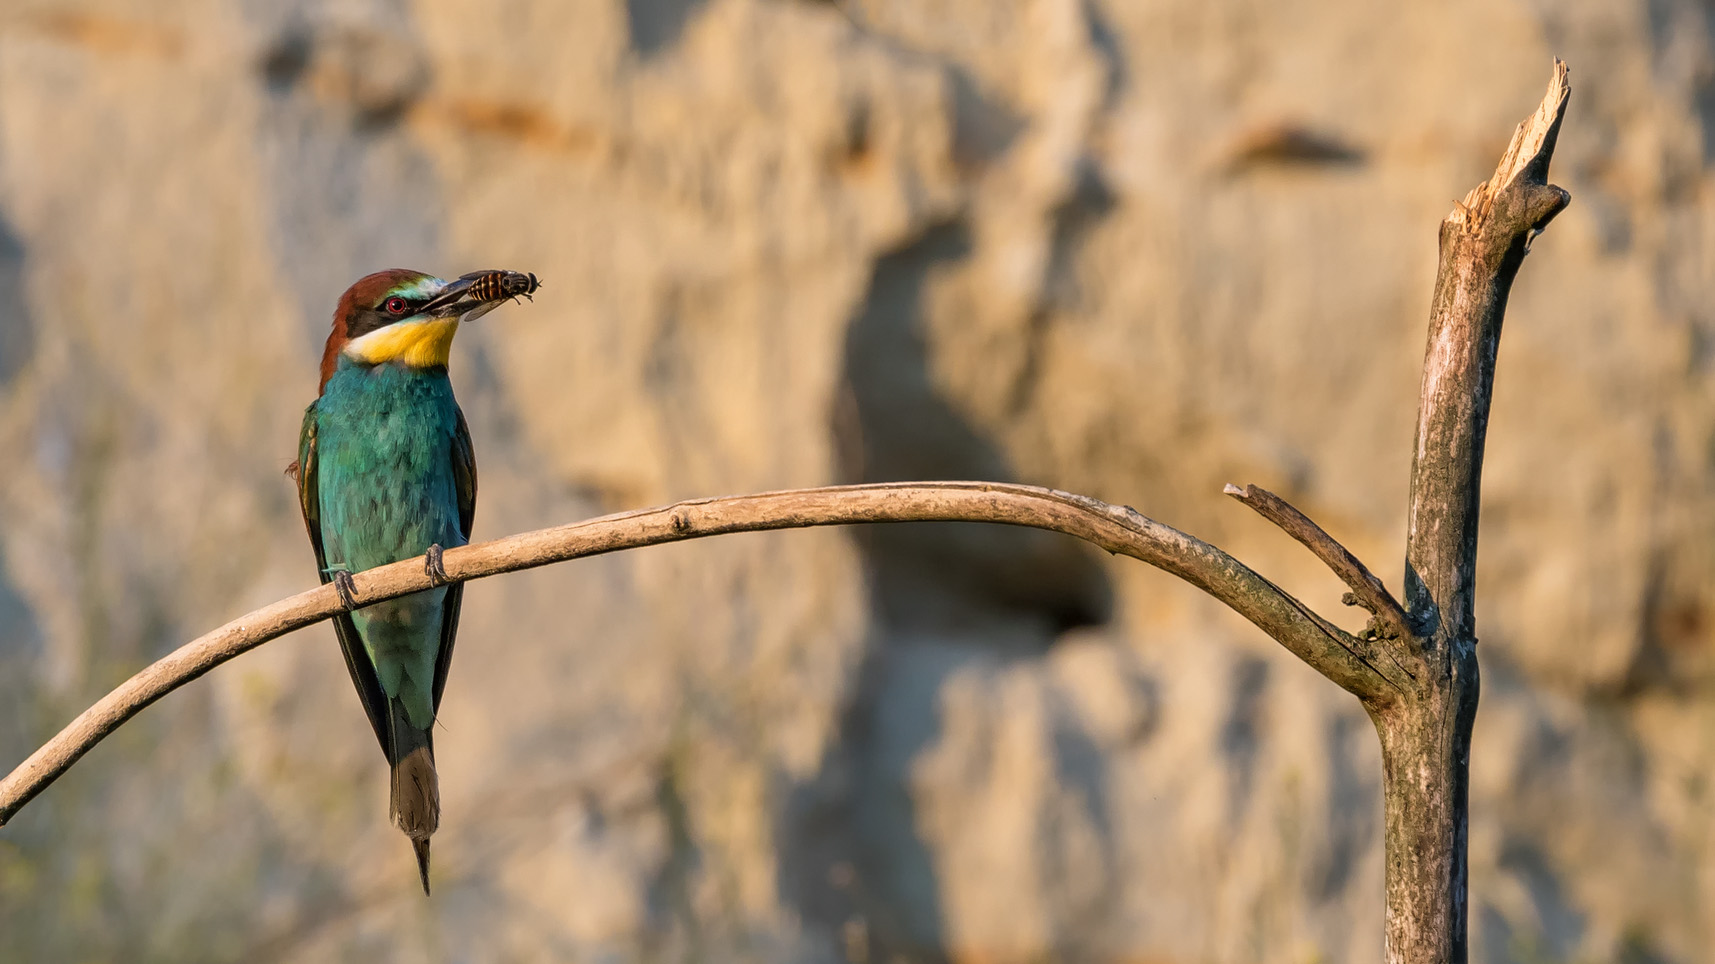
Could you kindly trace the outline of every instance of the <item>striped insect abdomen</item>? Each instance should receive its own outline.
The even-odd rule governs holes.
[[[539,281],[533,273],[525,273],[497,270],[482,273],[472,282],[466,293],[468,297],[481,301],[489,301],[518,296],[529,297],[539,288]]]

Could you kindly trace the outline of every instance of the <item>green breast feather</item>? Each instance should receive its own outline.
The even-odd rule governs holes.
[[[474,487],[468,437],[444,369],[412,369],[390,364],[371,367],[344,363],[328,382],[321,398],[306,413],[303,480],[306,514],[314,510],[313,530],[325,575],[338,570],[356,572],[423,554],[432,545],[451,547],[466,544]],[[369,606],[350,615],[369,667],[350,665],[355,678],[368,668],[382,694],[402,702],[413,726],[428,729],[438,705],[457,616],[457,601],[446,598],[460,587],[443,587]],[[347,649],[348,665],[357,656]]]

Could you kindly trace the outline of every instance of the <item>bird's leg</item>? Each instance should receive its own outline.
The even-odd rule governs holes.
[[[433,586],[439,586],[444,585],[451,581],[444,567],[442,559],[443,549],[441,545],[437,543],[431,545],[425,552],[425,570]]]
[[[355,585],[352,575],[344,569],[331,571],[331,579],[345,609],[349,612],[358,608],[355,599]]]

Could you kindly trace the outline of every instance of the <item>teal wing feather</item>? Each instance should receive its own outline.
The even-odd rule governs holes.
[[[391,712],[374,667],[350,614],[342,612],[333,616],[332,620],[347,667],[364,709],[384,752],[391,758],[390,738]],[[317,428],[316,407],[313,403],[306,411],[301,431],[297,478],[301,508],[322,583],[331,582],[331,575],[327,570],[321,527],[316,438]],[[437,665],[437,704],[440,669]],[[457,601],[452,604],[452,611],[456,619]],[[442,646],[450,649],[450,635]]]
[[[450,454],[457,498],[461,533],[468,543],[472,531],[477,487],[477,478],[473,446],[465,416],[456,407],[456,427]],[[437,656],[432,687],[433,708],[438,712],[451,660],[461,607],[463,584],[457,583],[447,587],[443,604],[442,637]]]

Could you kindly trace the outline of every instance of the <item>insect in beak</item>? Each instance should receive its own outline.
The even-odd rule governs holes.
[[[500,270],[487,270],[469,273],[450,283],[420,309],[424,313],[445,317],[460,316],[466,321],[474,320],[508,299],[529,298],[539,289],[540,283],[535,274]]]

